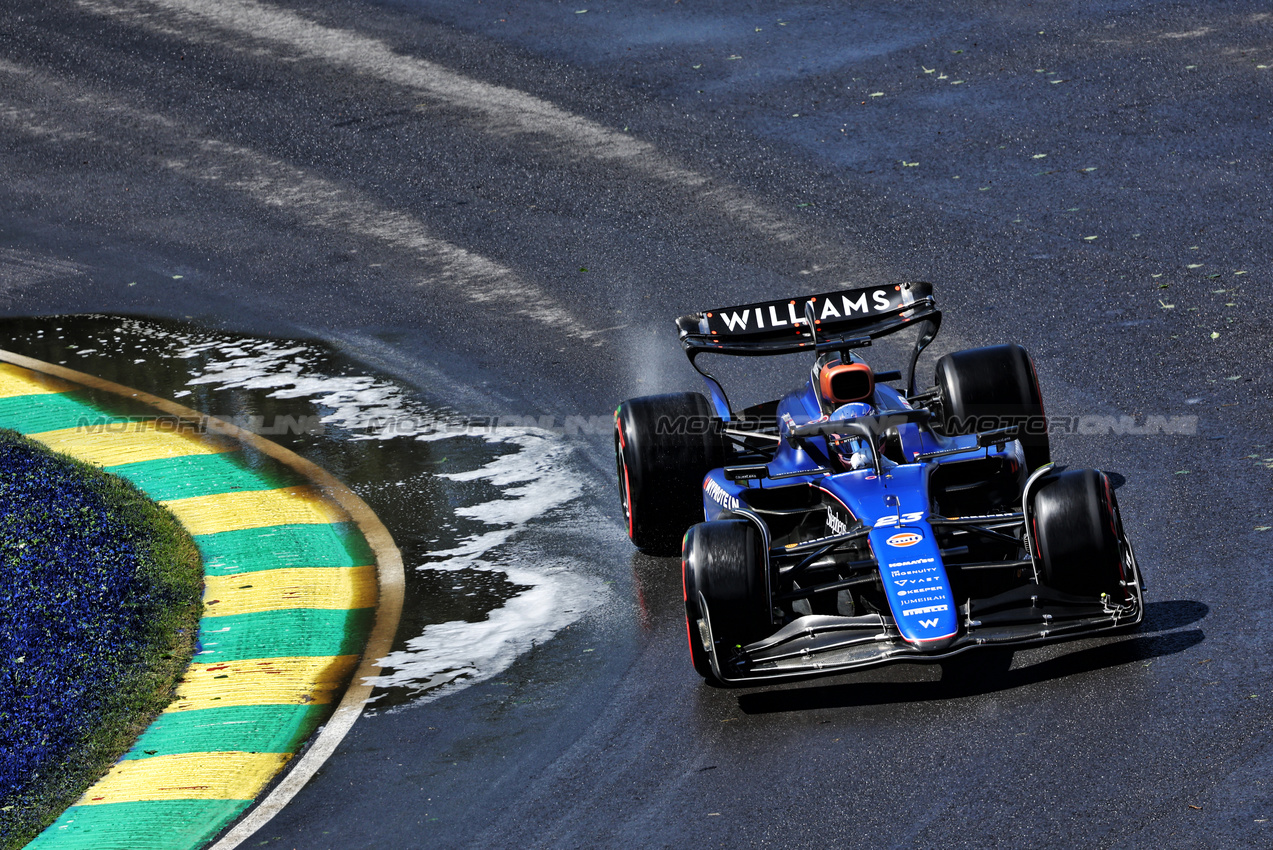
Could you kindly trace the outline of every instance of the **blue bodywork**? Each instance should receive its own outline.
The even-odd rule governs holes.
[[[850,439],[833,449],[826,438],[787,439],[791,428],[824,417],[819,396],[812,383],[780,399],[777,410],[781,441],[764,478],[730,481],[722,468],[713,470],[703,480],[704,514],[709,521],[748,514],[745,490],[804,484],[815,486],[826,495],[829,505],[842,507],[850,520],[870,527],[868,537],[894,621],[902,638],[918,648],[938,649],[958,634],[958,607],[929,518],[932,503],[928,483],[937,464],[999,456],[1023,471],[1019,446],[1014,441],[982,449],[974,436],[941,437],[912,422],[896,426],[902,457],[913,459],[925,452],[965,450],[922,462],[899,463],[880,455],[880,471],[868,463],[863,468],[837,472],[831,470],[846,463],[833,461],[831,453],[850,459],[856,450],[864,459],[872,454],[861,438]],[[881,411],[911,409],[903,395],[887,385],[876,385],[872,404],[847,404],[825,417],[831,419],[869,416]]]
[[[1144,618],[1143,583],[1109,488],[1094,497],[1071,471],[1062,473],[1050,464],[1042,404],[1032,361],[1018,345],[953,352],[937,360],[933,386],[921,390],[916,383],[919,355],[934,340],[942,320],[929,283],[905,281],[689,313],[675,320],[682,347],[706,384],[721,443],[699,443],[696,432],[673,448],[681,464],[703,457],[683,479],[686,510],[694,512],[694,484],[701,472],[704,523],[691,526],[682,541],[682,571],[691,658],[699,674],[727,685],[829,674],[897,661],[939,661],[976,647],[1016,647],[1132,628]],[[804,352],[815,358],[807,384],[783,398],[735,411],[717,379],[699,365],[699,355],[766,356]],[[1081,556],[1041,545],[1034,510],[1042,503],[1043,529],[1063,539],[1084,498],[1113,523],[1114,542],[1090,530]],[[904,370],[873,373],[853,352],[908,327],[916,332]],[[619,453],[620,490],[629,520],[628,455]],[[1099,542],[1102,577],[1082,569]],[[687,409],[701,409],[701,399],[675,402]],[[827,399],[860,399],[837,406]]]

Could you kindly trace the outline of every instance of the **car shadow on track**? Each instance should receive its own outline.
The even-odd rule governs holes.
[[[967,653],[943,665],[943,680],[922,682],[862,682],[747,693],[738,697],[739,707],[747,714],[758,714],[950,699],[1013,689],[1046,681],[1179,653],[1201,643],[1206,638],[1201,628],[1173,631],[1202,620],[1210,609],[1200,601],[1178,600],[1146,604],[1146,620],[1134,637],[1089,647],[1015,669],[1006,669],[1011,655],[990,653],[983,665],[974,661],[986,651]]]

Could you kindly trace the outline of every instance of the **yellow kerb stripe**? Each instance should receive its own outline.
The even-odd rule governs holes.
[[[77,389],[74,385],[10,364],[2,363],[0,367],[0,398],[28,395],[61,393]]]
[[[356,667],[359,659],[357,655],[257,659],[213,664],[190,664],[176,688],[176,698],[165,711],[170,712],[244,705],[327,704],[341,691]]]
[[[128,463],[194,455],[223,453],[235,447],[227,441],[210,441],[192,433],[175,431],[175,421],[165,420],[161,423],[151,420],[108,425],[79,427],[27,435],[56,451],[70,455],[79,460],[103,466],[111,466]]]
[[[333,568],[283,568],[225,576],[205,576],[205,617],[213,617],[300,608],[349,609],[375,607],[377,600],[377,575],[375,566]],[[216,628],[214,619],[207,623],[208,628]]]
[[[251,800],[260,791],[292,756],[284,753],[211,752],[158,756],[144,759],[120,761],[78,801],[77,805],[94,805],[151,800],[208,799]]]
[[[299,486],[270,490],[217,494],[162,502],[193,535],[288,524],[321,524],[347,521],[348,517],[335,503],[329,502],[310,487]]]

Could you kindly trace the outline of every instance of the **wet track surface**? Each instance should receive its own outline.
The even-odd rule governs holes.
[[[382,694],[326,767],[254,840],[295,847],[891,846],[1260,846],[1273,840],[1269,640],[1273,438],[1265,329],[1270,319],[1270,122],[1273,118],[1273,17],[1257,3],[909,4],[768,4],[340,3],[162,0],[13,1],[0,12],[0,295],[2,347],[108,377],[232,420],[323,424],[276,437],[346,480],[384,519],[405,553],[411,597]],[[1017,340],[1035,355],[1049,414],[1071,431],[1053,438],[1058,462],[1110,469],[1150,592],[1146,625],[1136,634],[1018,652],[1007,672],[966,665],[898,666],[785,687],[733,691],[704,688],[688,666],[677,561],[634,553],[619,526],[606,417],[628,395],[696,388],[670,320],[692,309],[913,277],[933,281],[946,322],[933,352]],[[760,369],[757,397],[795,383],[805,363]]]
[[[43,360],[125,380],[303,452],[351,486],[394,531],[395,540],[411,568],[399,638],[384,665],[375,702],[377,710],[421,702],[502,672],[520,653],[586,614],[604,599],[607,590],[570,535],[582,522],[599,520],[578,504],[585,488],[563,436],[515,414],[481,421],[464,417],[365,370],[317,342],[261,338],[201,329],[186,322],[90,315],[0,320],[10,346]],[[520,541],[511,552],[510,541],[523,532],[534,541]],[[560,515],[567,504],[576,515],[571,520]]]

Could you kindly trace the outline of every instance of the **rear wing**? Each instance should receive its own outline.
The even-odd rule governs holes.
[[[717,381],[694,362],[701,353],[749,356],[762,356],[795,353],[805,350],[821,352],[869,345],[871,341],[920,323],[921,327],[906,377],[909,394],[915,394],[914,373],[919,354],[934,338],[940,326],[941,313],[936,307],[930,282],[908,282],[837,291],[816,295],[747,304],[684,315],[676,320],[680,340],[693,366],[706,378],[718,411],[728,421],[728,404]],[[813,316],[814,330],[809,329],[807,315]]]
[[[676,322],[683,347],[691,354],[700,349],[735,355],[766,355],[792,353],[814,346],[814,336],[809,331],[806,317],[806,304],[812,304],[815,321],[818,350],[834,350],[859,337],[877,338],[897,331],[911,323],[937,314],[931,283],[911,282],[900,284],[884,285],[728,307],[681,316]]]

